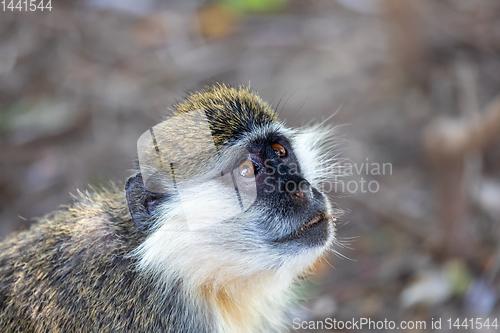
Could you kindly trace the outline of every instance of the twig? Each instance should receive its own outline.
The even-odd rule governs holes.
[[[442,221],[442,235],[448,255],[462,257],[471,259],[476,252],[476,237],[473,227],[467,217],[467,207],[466,192],[464,180],[464,168],[466,158],[485,149],[500,137],[500,94],[487,108],[485,112],[476,119],[469,120],[465,118],[453,119],[439,119],[430,124],[424,132],[424,145],[434,169],[435,177],[437,184],[437,192],[440,216]]]

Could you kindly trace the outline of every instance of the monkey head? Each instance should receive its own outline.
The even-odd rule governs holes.
[[[138,258],[139,267],[153,272],[155,276],[182,279],[189,276],[189,285],[194,287],[206,284],[222,284],[235,279],[244,279],[273,272],[291,280],[312,266],[333,243],[335,238],[334,211],[328,198],[320,189],[321,182],[327,178],[332,144],[331,130],[318,127],[303,129],[287,128],[268,105],[246,87],[233,88],[222,85],[215,85],[190,94],[186,100],[176,105],[174,116],[145,133],[138,142],[138,149],[140,170],[126,182],[126,194],[132,217],[137,226],[145,235],[144,242],[131,254]]]

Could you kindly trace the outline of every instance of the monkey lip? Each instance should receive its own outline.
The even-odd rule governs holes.
[[[309,220],[290,234],[284,237],[279,238],[274,240],[280,243],[304,238],[305,239],[309,239],[309,244],[323,244],[326,239],[325,235],[329,232],[326,226],[333,218],[331,215],[320,212],[315,215]]]
[[[322,213],[321,213],[317,215],[305,224],[303,228],[309,228],[313,226],[326,221],[329,220],[330,217],[329,217]]]

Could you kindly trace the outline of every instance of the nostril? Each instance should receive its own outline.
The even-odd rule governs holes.
[[[297,200],[304,201],[310,197],[310,187],[308,186],[306,187],[301,187],[301,189],[297,189],[296,191],[290,192],[290,196],[294,199]]]

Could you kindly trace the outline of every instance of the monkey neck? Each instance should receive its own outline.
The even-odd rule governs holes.
[[[212,309],[220,328],[221,332],[235,332],[240,333],[260,331],[265,331],[275,327],[277,322],[281,322],[283,311],[287,301],[285,296],[293,283],[292,279],[285,280],[278,277],[276,273],[264,273],[245,279],[235,279],[220,286],[216,286],[209,284],[202,285],[201,292],[202,296]],[[273,323],[269,322],[272,319]]]

